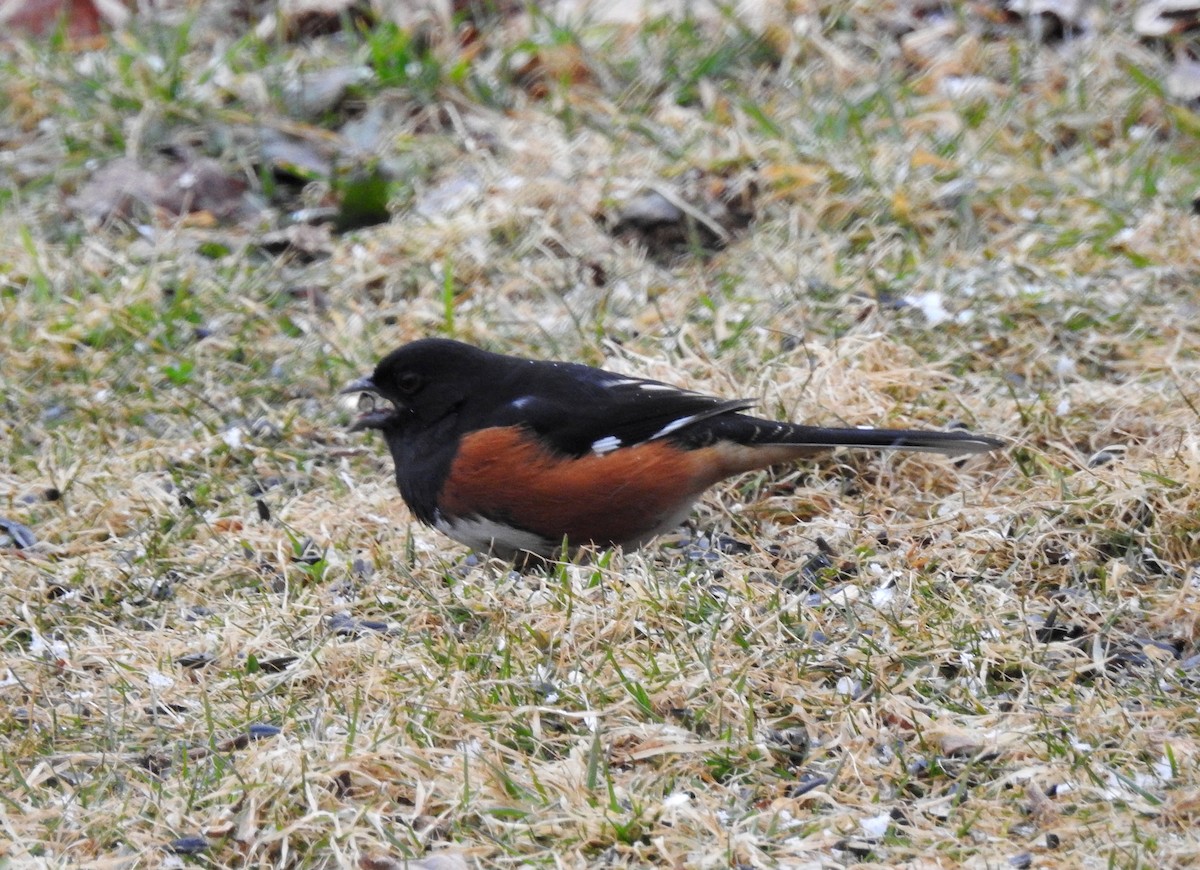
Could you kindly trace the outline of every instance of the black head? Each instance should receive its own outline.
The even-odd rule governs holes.
[[[352,382],[341,392],[366,394],[360,404],[361,414],[351,427],[351,431],[366,429],[394,429],[411,422],[431,425],[455,410],[473,391],[486,388],[484,381],[509,359],[454,340],[430,338],[412,342],[391,352],[380,361],[371,375]],[[384,399],[390,406],[379,406],[375,397]]]

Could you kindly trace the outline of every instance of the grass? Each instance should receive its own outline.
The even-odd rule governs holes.
[[[1200,417],[1195,113],[1166,95],[1169,56],[1137,40],[1119,3],[1084,34],[1050,45],[967,7],[898,27],[898,12],[839,2],[791,17],[719,14],[613,23],[592,6],[572,20],[478,3],[465,11],[456,32],[345,21],[332,34],[295,42],[237,25],[216,5],[153,19],[96,47],[8,43],[0,60],[0,515],[37,536],[33,549],[0,549],[0,853],[11,866],[208,864],[214,866],[925,866],[1186,867],[1197,862]],[[377,439],[348,434],[336,391],[396,344],[442,333],[510,352],[580,360],[759,402],[764,414],[828,423],[943,427],[957,421],[1010,441],[1009,450],[959,465],[931,458],[845,455],[730,481],[707,494],[687,530],[634,553],[604,553],[529,576],[469,555],[408,517]],[[138,206],[97,222],[81,205],[100,167],[127,156],[158,172],[208,155],[250,188],[250,209],[231,219]],[[666,183],[703,197],[750,190],[755,219],[713,251],[694,232],[676,247],[642,246],[607,232],[632,196]],[[374,214],[385,197],[392,219],[277,250],[263,240],[300,208]],[[361,66],[342,99],[304,116],[286,96],[298,76]],[[335,177],[296,180],[263,157],[277,133],[328,159]],[[346,179],[369,178],[368,207],[356,212]]]

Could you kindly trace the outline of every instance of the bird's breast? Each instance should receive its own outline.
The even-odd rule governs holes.
[[[593,452],[577,457],[560,455],[542,445],[534,434],[518,427],[493,427],[471,433],[463,437],[437,501],[442,517],[481,518],[511,526],[557,544],[565,537],[571,542],[610,545],[638,543],[681,522],[697,495],[723,476],[703,450],[684,450],[666,440],[651,441],[598,455]]]

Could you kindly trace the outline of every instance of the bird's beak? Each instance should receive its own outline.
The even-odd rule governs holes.
[[[381,429],[387,421],[395,415],[396,410],[386,399],[380,404],[381,395],[378,388],[370,376],[365,376],[353,381],[340,391],[338,395],[359,394],[357,406],[358,416],[347,429],[352,432],[368,429]]]
[[[367,393],[378,394],[378,390],[374,382],[370,376],[364,376],[353,381],[340,391],[339,394],[343,395],[355,393]]]

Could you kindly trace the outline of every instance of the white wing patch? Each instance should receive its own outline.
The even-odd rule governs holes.
[[[609,435],[594,441],[591,446],[591,450],[597,455],[604,455],[621,447],[623,442],[617,436]]]
[[[515,409],[522,409],[531,404],[535,399],[531,396],[521,396],[510,403]]]
[[[621,378],[608,381],[604,384],[607,388],[616,389],[634,387],[646,392],[669,392],[687,394],[691,391],[684,390],[669,384],[654,382],[639,378]]]
[[[689,415],[677,419],[667,424],[650,436],[647,440],[650,441],[662,438],[689,425],[699,419],[707,415]]]

